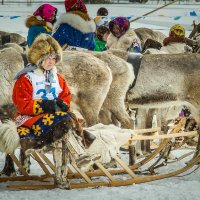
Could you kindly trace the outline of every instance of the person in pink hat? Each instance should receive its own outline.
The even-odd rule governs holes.
[[[89,17],[86,6],[82,0],[65,0],[65,5],[66,13],[62,14],[57,21],[54,26],[53,33],[53,37],[58,41],[61,46],[67,45],[76,49],[81,48],[91,50],[95,49],[94,33],[96,29],[96,26],[94,20]]]
[[[28,31],[27,42],[29,47],[30,47],[37,36],[41,33],[51,34],[52,32],[53,24],[55,23],[56,19],[57,12],[57,8],[50,4],[42,4],[33,14],[33,15],[27,17],[26,22],[26,27],[30,29]]]

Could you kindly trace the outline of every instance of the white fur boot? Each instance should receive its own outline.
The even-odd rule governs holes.
[[[66,134],[66,138],[65,142],[68,149],[70,153],[74,160],[73,162],[75,162],[78,167],[83,171],[88,171],[90,167],[90,166],[94,164],[94,161],[99,160],[101,156],[98,154],[89,155],[86,150],[84,146],[83,147],[82,138],[75,134],[76,133],[68,132],[70,133]]]

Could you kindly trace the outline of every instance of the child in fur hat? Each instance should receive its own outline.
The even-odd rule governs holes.
[[[34,12],[32,16],[28,16],[26,20],[26,27],[29,28],[28,33],[27,41],[29,48],[37,36],[41,33],[51,34],[52,32],[53,25],[56,20],[57,10],[58,9],[50,4],[43,4]]]
[[[95,47],[95,51],[105,51],[106,49],[105,45],[106,45],[107,38],[110,33],[110,30],[105,26],[99,26],[97,29],[96,33],[95,42],[96,46]]]
[[[61,61],[62,54],[62,50],[60,46],[50,35],[44,34],[40,34],[35,40],[29,49],[27,57],[30,64],[25,68],[17,74],[12,96],[14,104],[18,111],[16,118],[16,123],[18,126],[18,132],[21,137],[42,138],[54,125],[67,116],[67,112],[69,108],[70,104],[71,94],[65,81],[63,77],[59,74],[57,72],[55,65],[57,62]],[[49,116],[49,112],[53,117],[49,125],[45,125],[42,121]],[[57,113],[59,110],[63,112],[62,116]]]
[[[77,47],[87,49],[92,51],[95,47],[94,35],[96,28],[95,22],[89,16],[87,12],[86,6],[82,0],[65,0],[65,3],[66,13],[62,14],[55,24],[53,32],[53,37],[58,41],[61,46],[67,45],[73,47]]]
[[[138,37],[134,31],[130,27],[130,23],[128,19],[124,17],[118,17],[113,20],[109,22],[109,28],[111,33],[108,38],[106,46],[108,50],[109,49],[113,48],[114,49],[118,49],[126,51],[130,51],[138,53],[142,52],[141,51],[141,46],[140,41]]]
[[[30,64],[16,75],[16,81],[14,85],[12,98],[14,105],[18,111],[15,120],[17,127],[17,131],[21,139],[20,142],[23,151],[30,149],[40,149],[53,143],[61,138],[72,129],[76,131],[69,133],[73,134],[75,139],[73,143],[75,148],[82,148],[81,153],[77,152],[76,156],[72,154],[77,161],[77,165],[82,168],[88,167],[93,164],[92,159],[100,159],[99,155],[88,155],[86,152],[81,140],[83,132],[81,127],[77,120],[76,116],[71,112],[69,110],[71,94],[65,80],[57,71],[55,64],[62,60],[62,49],[56,40],[48,34],[41,34],[35,39],[28,52],[28,60]],[[68,145],[68,141],[64,142]]]

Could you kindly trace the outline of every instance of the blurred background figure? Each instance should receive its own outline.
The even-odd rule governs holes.
[[[27,17],[26,22],[25,21],[26,26],[29,30],[28,31],[27,41],[29,48],[37,36],[41,33],[51,34],[52,32],[53,24],[55,23],[56,19],[57,12],[57,8],[50,4],[42,4],[33,14],[33,15]]]
[[[104,7],[102,7],[97,10],[97,15],[94,20],[95,20],[96,26],[98,27],[103,25],[104,26],[108,26],[110,19],[109,21],[108,14],[108,10]]]
[[[108,10],[104,7],[100,7],[102,8],[99,8],[97,12],[97,16],[108,16]]]
[[[163,45],[166,46],[170,44],[171,43],[185,43],[185,31],[184,27],[179,24],[177,24],[173,26],[170,29],[169,33],[169,37],[165,38],[163,42]]]
[[[117,49],[139,53],[141,52],[141,44],[139,39],[134,30],[130,28],[130,24],[129,20],[125,17],[118,17],[113,20],[109,22],[109,29],[111,33],[110,34],[107,40],[106,48],[109,49],[114,48],[112,49]]]
[[[106,49],[105,44],[106,46],[107,39],[110,33],[110,31],[108,27],[104,26],[101,26],[97,27],[97,28],[95,40],[95,51],[105,51]]]
[[[58,41],[61,46],[67,45],[68,46],[74,48],[78,47],[79,49],[82,48],[90,50],[94,50],[95,46],[94,35],[96,28],[96,26],[94,20],[89,17],[86,6],[82,0],[65,0],[65,5],[66,13],[63,13],[59,18],[55,24],[53,33],[53,37]]]

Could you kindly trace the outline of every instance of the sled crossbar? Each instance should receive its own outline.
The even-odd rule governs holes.
[[[138,135],[148,133],[152,133],[156,132],[161,131],[161,128],[160,127],[156,127],[156,128],[140,129],[133,130],[133,133]]]
[[[140,135],[138,136],[131,136],[133,137],[129,140],[147,140],[162,139],[173,138],[180,137],[191,136],[189,137],[193,136],[197,136],[198,132],[197,134],[197,131],[192,131],[188,132],[182,132],[178,133],[166,134],[159,135],[145,136]]]

